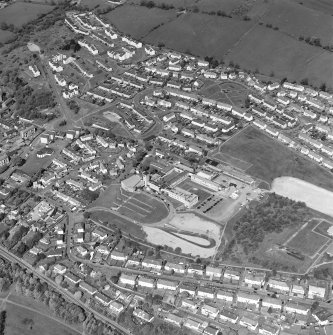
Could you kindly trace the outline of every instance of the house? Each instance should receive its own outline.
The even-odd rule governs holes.
[[[239,281],[240,277],[240,272],[235,270],[234,270],[229,269],[225,270],[224,274],[224,278],[227,279],[232,280]]]
[[[209,326],[205,328],[203,332],[203,334],[208,335],[218,335],[219,331],[219,329],[213,326]]]
[[[220,300],[223,300],[229,302],[233,302],[233,294],[230,292],[222,290],[218,290],[216,294],[216,298]]]
[[[174,290],[176,290],[178,286],[178,282],[168,280],[158,279],[157,282],[157,289],[168,290],[176,291]]]
[[[197,297],[199,298],[206,299],[214,299],[214,291],[210,288],[203,287],[199,287],[197,291]]]
[[[162,268],[162,264],[161,260],[152,259],[148,258],[144,258],[144,260],[142,260],[142,267],[148,269],[157,270],[161,270]]]
[[[197,305],[194,301],[187,299],[183,299],[181,305],[182,308],[184,308],[192,310],[193,312],[196,311],[197,307]]]
[[[308,298],[311,299],[324,299],[326,294],[326,287],[315,285],[309,285],[308,294]]]
[[[258,321],[248,317],[244,316],[240,319],[239,323],[240,325],[249,329],[250,330],[255,331],[258,325]]]
[[[179,291],[180,293],[187,292],[189,295],[194,296],[196,291],[196,287],[188,283],[181,283],[179,287]]]
[[[110,301],[109,308],[111,313],[118,315],[124,310],[124,307],[120,302],[116,301],[112,301],[111,303]]]
[[[181,317],[171,313],[168,313],[165,318],[164,321],[168,322],[176,326],[180,327],[182,322],[182,318]]]
[[[139,277],[138,282],[138,286],[150,288],[154,288],[155,279],[151,278],[141,277]]]
[[[257,119],[253,122],[254,125],[263,130],[265,130],[267,126],[265,123]]]
[[[262,301],[262,307],[269,309],[270,308],[274,310],[281,310],[282,306],[282,301],[279,299],[270,297],[266,296],[268,297],[264,297]]]
[[[219,309],[216,307],[212,306],[208,304],[203,304],[201,308],[201,313],[206,316],[210,318],[215,319],[217,316],[219,312]]]
[[[237,302],[242,303],[243,303],[251,305],[255,305],[255,307],[258,307],[260,299],[260,296],[253,294],[251,294],[239,291],[237,294]]]
[[[206,276],[208,276],[212,278],[213,279],[217,279],[221,278],[222,274],[222,268],[219,268],[211,266],[208,265],[206,268]]]
[[[4,166],[8,164],[9,162],[9,158],[6,153],[1,153],[0,156],[0,166]]]
[[[272,290],[275,290],[283,292],[289,293],[290,289],[289,285],[285,282],[270,278],[268,281],[267,285],[267,289],[268,288]]]
[[[67,270],[68,269],[64,266],[60,264],[56,264],[53,269],[53,272],[56,274],[65,274]]]
[[[40,76],[40,72],[36,65],[29,65],[29,69],[32,73],[35,78]]]
[[[265,323],[259,327],[259,334],[266,335],[277,335],[279,332],[279,327],[269,324]]]
[[[93,237],[97,238],[101,241],[105,240],[108,236],[106,232],[102,229],[100,228],[95,229],[92,233],[91,233]]]
[[[128,257],[128,256],[123,253],[124,252],[118,252],[120,251],[113,250],[110,255],[110,258],[115,260],[118,261],[126,261]]]
[[[199,321],[194,320],[190,318],[188,318],[188,320],[187,318],[183,324],[184,327],[194,331],[197,331],[198,332],[200,328],[201,324],[201,322]]]
[[[247,270],[246,269],[244,278],[244,282],[247,286],[256,287],[263,287],[265,280],[266,274],[263,272],[256,272],[258,273],[251,271]]]
[[[79,288],[83,290],[85,292],[90,295],[94,295],[97,291],[98,290],[94,287],[90,285],[84,281],[80,281],[79,286]]]
[[[200,264],[193,263],[188,266],[188,274],[198,275],[203,276],[203,274],[204,270],[202,265]]]
[[[238,316],[234,311],[224,308],[224,309],[220,311],[219,317],[222,322],[230,322],[234,324],[237,322],[238,318]]]
[[[303,286],[294,284],[293,283],[290,294],[292,296],[300,297],[303,298],[305,294],[305,291]]]
[[[121,273],[121,276],[119,278],[119,283],[126,285],[135,286],[137,277],[137,275],[129,275],[125,273]]]
[[[98,292],[94,297],[94,298],[96,301],[104,306],[108,306],[110,304],[111,300],[112,299],[102,293]]]
[[[303,315],[307,315],[309,311],[310,310],[308,306],[307,306],[292,302],[288,302],[284,307],[284,309],[286,313],[294,313]]]
[[[64,276],[65,278],[69,283],[73,285],[77,285],[81,280],[79,277],[70,272],[66,272]]]
[[[134,316],[140,319],[145,322],[147,322],[149,323],[153,321],[154,317],[155,316],[151,315],[143,310],[139,308],[136,308],[133,313]]]

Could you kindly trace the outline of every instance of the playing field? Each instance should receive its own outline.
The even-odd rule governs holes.
[[[37,18],[40,14],[44,14],[49,12],[55,7],[50,5],[36,4],[21,2],[17,2],[8,6],[0,11],[0,23],[14,24],[16,27],[20,27],[29,22]]]
[[[234,157],[225,153],[218,152],[220,153],[215,154],[213,158],[225,163],[226,163],[239,169],[244,171],[250,168],[252,164],[242,160]]]
[[[291,239],[287,244],[287,246],[297,250],[303,254],[311,257],[317,253],[330,239],[327,238],[312,231],[314,227],[318,225],[318,220],[312,220]]]
[[[305,180],[313,184],[331,191],[333,190],[333,179],[331,173],[313,162],[304,158],[277,141],[269,137],[254,127],[250,126],[243,130],[221,146],[220,151],[222,154],[226,154],[252,164],[252,165],[246,172],[252,176],[266,181],[270,183],[276,178],[282,176],[289,176]]]
[[[187,179],[177,186],[187,191],[198,195],[199,201],[199,203],[203,201],[209,197],[212,194],[202,186],[193,182],[189,179]]]
[[[112,209],[120,214],[125,216],[130,219],[140,223],[149,223],[158,222],[167,217],[169,212],[165,204],[152,196],[144,193],[132,193],[122,190],[119,185],[112,185],[102,193],[98,199],[92,204],[91,208],[100,210],[104,209],[108,210]]]
[[[323,221],[319,224],[318,224],[316,228],[314,228],[314,231],[318,233],[326,236],[330,238],[333,238],[333,236],[329,235],[327,232],[327,231],[333,224],[327,221]]]

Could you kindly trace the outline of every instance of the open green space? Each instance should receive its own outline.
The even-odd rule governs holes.
[[[332,223],[331,223],[327,221],[322,221],[321,223],[314,228],[314,231],[327,237],[332,238],[327,232],[330,227],[332,227]]]
[[[246,21],[241,21],[237,19],[231,19],[218,16],[212,16],[205,14],[188,13],[180,16],[177,19],[158,28],[153,31],[144,38],[144,41],[156,45],[162,42],[169,48],[184,52],[188,52],[202,57],[209,56],[213,57],[220,61],[223,57],[223,54],[227,52],[251,27],[253,23]]]
[[[244,171],[250,168],[252,164],[244,161],[240,159],[234,157],[225,153],[218,152],[218,153],[213,156],[213,158],[237,168]]]
[[[35,19],[40,15],[50,12],[54,7],[50,5],[37,4],[22,2],[17,2],[8,6],[0,11],[0,24],[5,23],[9,25],[10,23],[19,28],[25,24]]]
[[[79,331],[75,331],[71,329],[59,322],[51,316],[43,315],[38,313],[33,309],[28,309],[33,307],[26,305],[27,307],[15,305],[7,301],[6,308],[7,313],[6,324],[6,335],[33,335],[37,334],[50,335],[76,335],[81,333]],[[44,314],[48,314],[44,307]]]
[[[126,34],[129,34],[135,38],[139,39],[144,37],[148,34],[154,29],[172,20],[176,19],[177,15],[176,10],[164,10],[157,8],[148,9],[147,7],[130,5],[125,4],[106,14],[104,18],[122,32]]]
[[[333,181],[332,174],[327,170],[321,167],[317,164],[309,160],[304,158],[284,145],[271,138],[252,126],[249,126],[241,132],[236,135],[227,142],[221,146],[220,151],[223,155],[224,153],[247,162],[253,165],[245,171],[252,176],[266,181],[270,183],[277,177],[285,176],[289,176],[301,179],[331,191],[333,190]]]
[[[320,249],[329,239],[312,231],[312,229],[318,225],[318,220],[311,220],[306,227],[299,231],[296,236],[293,237],[286,245],[290,247],[299,251],[304,255],[312,256],[320,250]]]

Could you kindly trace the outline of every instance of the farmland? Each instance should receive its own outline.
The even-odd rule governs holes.
[[[48,5],[36,4],[21,2],[17,2],[10,5],[0,11],[0,23],[12,24],[16,27],[20,28],[25,24],[37,18],[40,14],[44,14],[50,12],[55,6]]]
[[[226,154],[249,163],[253,165],[245,171],[254,177],[258,178],[270,183],[277,177],[285,176],[289,176],[305,180],[315,185],[333,191],[333,180],[330,172],[319,166],[315,163],[300,156],[275,140],[269,137],[260,131],[250,126],[235,136],[230,140],[221,146],[220,151],[222,154]]]
[[[122,32],[129,34],[135,38],[140,39],[144,37],[148,34],[155,28],[171,20],[174,20],[177,16],[176,11],[172,10],[167,11],[157,8],[149,9],[145,7],[137,6],[124,5],[119,7],[105,15],[105,19],[113,24]],[[149,17],[149,20],[146,18]]]
[[[203,14],[188,13],[180,16],[175,20],[160,27],[151,32],[148,36],[144,38],[144,41],[155,45],[161,42],[165,43],[166,47],[184,52],[188,52],[202,57],[207,56],[211,56],[219,60],[223,59],[223,54],[227,52],[241,37],[252,26],[252,22],[247,22]],[[173,38],[177,35],[177,39]],[[222,42],[217,43],[218,40]]]

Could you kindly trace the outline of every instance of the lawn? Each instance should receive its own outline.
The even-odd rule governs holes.
[[[296,80],[300,80],[304,78],[308,78],[309,82],[318,85],[324,82],[331,87],[333,87],[332,75],[327,69],[327,64],[331,64],[333,59],[333,55],[329,52],[317,47],[312,46],[298,40],[284,33],[267,28],[263,26],[257,26],[242,39],[238,43],[225,58],[228,61],[232,61],[244,69],[253,71],[258,70],[261,74],[270,75],[271,71],[279,78],[287,77],[289,81]]]
[[[175,20],[160,27],[151,32],[144,40],[145,42],[157,45],[160,42],[165,43],[166,47],[183,52],[188,52],[203,57],[208,56],[212,56],[219,60],[223,57],[223,54],[233,47],[236,42],[240,39],[242,35],[250,29],[253,24],[251,21],[246,22],[238,20],[203,14],[188,13],[180,16]]]
[[[318,220],[313,220],[308,223],[306,227],[298,232],[296,236],[295,236],[286,244],[290,247],[299,251],[304,255],[312,256],[322,248],[323,246],[329,239],[316,233],[311,230],[318,225]]]
[[[7,314],[6,323],[6,328],[5,335],[33,335],[37,334],[50,335],[76,335],[82,333],[79,331],[75,331],[69,328],[48,316],[48,310],[43,309],[40,314],[27,308],[33,308],[35,311],[35,308],[26,301],[22,303],[28,307],[26,308],[16,305],[7,302],[6,307]]]
[[[105,19],[116,27],[120,31],[124,33],[132,36],[137,39],[140,39],[144,37],[148,34],[154,29],[165,23],[176,19],[177,15],[175,10],[164,10],[156,8],[150,9],[141,6],[129,5],[125,4],[108,13],[104,17]]]
[[[54,155],[43,157],[45,158],[38,158],[35,152],[28,157],[28,158],[25,164],[20,169],[24,172],[31,176],[43,168],[45,168],[52,162],[53,156]]]
[[[0,11],[0,23],[14,24],[17,27],[21,27],[25,24],[35,19],[40,15],[50,12],[54,7],[50,5],[36,4],[21,2],[17,2],[8,6]]]
[[[313,184],[331,191],[333,190],[333,179],[331,173],[313,162],[302,157],[282,144],[264,134],[251,126],[245,129],[236,135],[230,140],[221,146],[220,152],[245,161],[253,165],[245,171],[252,176],[266,181],[270,183],[277,177],[285,176],[289,176],[305,180]]]
[[[213,156],[213,158],[226,163],[239,169],[244,171],[250,168],[252,164],[251,164],[240,159],[234,157],[225,153],[220,153],[220,152]]]

